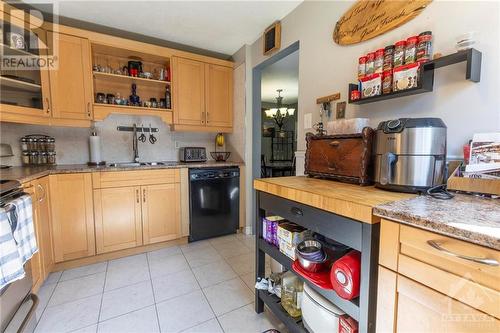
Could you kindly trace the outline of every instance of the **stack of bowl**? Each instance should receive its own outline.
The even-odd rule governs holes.
[[[320,271],[325,268],[327,260],[327,256],[320,242],[316,240],[305,240],[297,245],[296,250],[296,255],[300,265],[306,271],[315,273]]]

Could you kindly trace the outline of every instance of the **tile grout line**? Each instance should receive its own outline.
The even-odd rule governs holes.
[[[108,270],[109,265],[109,261],[107,261],[106,264],[105,275],[104,282],[101,295],[101,299],[98,316],[97,321],[97,327],[96,332],[98,329],[98,325],[100,321],[102,306],[104,297],[104,293],[106,285]]]
[[[195,278],[196,281],[199,287],[201,292],[210,308],[214,316],[215,317],[208,320],[207,321],[211,320],[215,318],[215,319],[217,322],[223,333],[225,331],[220,322],[217,316],[204,291],[193,270],[189,264],[189,262],[188,261],[188,265],[190,268],[191,272]],[[192,328],[201,324],[203,323],[199,323],[195,325],[185,329],[184,331],[188,329]],[[214,248],[217,253],[218,251]],[[184,259],[187,261],[187,258]],[[212,246],[213,247],[211,243],[210,246]],[[183,255],[185,257],[184,252]]]
[[[151,268],[150,266],[148,253],[146,253],[146,258],[148,267],[148,271],[150,276],[150,282],[152,290],[154,306],[156,315],[157,323],[159,331],[160,332],[162,331],[159,318],[158,310],[157,306],[155,293],[153,284],[152,280]]]
[[[60,279],[62,275],[62,272],[61,274],[55,283],[55,287],[54,288],[50,294],[50,295],[44,308],[41,314],[39,319],[38,319],[34,329],[34,333],[36,330],[36,329],[41,321],[42,317],[46,310],[49,306],[48,305],[56,289]],[[43,288],[43,285],[42,286]]]

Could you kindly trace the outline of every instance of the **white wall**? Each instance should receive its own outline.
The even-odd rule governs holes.
[[[194,133],[172,132],[166,124],[156,117],[148,116],[144,117],[136,116],[112,115],[101,122],[96,122],[96,129],[101,137],[102,157],[108,162],[125,162],[133,160],[132,143],[132,132],[117,132],[117,126],[130,126],[134,123],[148,127],[150,123],[153,127],[159,128],[159,132],[154,134],[159,140],[153,145],[148,142],[139,144],[140,161],[167,161],[178,160],[178,151],[175,147],[176,142],[181,146],[199,146],[207,148],[207,153],[214,150],[215,133]],[[91,129],[85,128],[53,127],[6,123],[0,123],[0,142],[11,144],[15,157],[3,158],[1,163],[12,165],[21,165],[19,139],[26,134],[46,134],[56,138],[57,164],[85,164],[89,159],[88,137]]]
[[[500,3],[496,1],[485,2],[477,1],[434,1],[415,19],[394,30],[368,41],[350,46],[339,46],[332,41],[332,33],[336,22],[352,3],[348,1],[305,1],[282,20],[282,49],[299,40],[300,44],[299,71],[299,89],[298,150],[305,150],[305,132],[310,130],[303,128],[303,114],[313,112],[313,123],[319,121],[318,108],[315,103],[316,98],[340,91],[342,100],[347,100],[348,84],[355,81],[357,70],[357,59],[361,55],[421,31],[432,30],[434,37],[434,51],[445,55],[454,52],[455,37],[464,32],[473,31],[480,31],[480,44],[477,48],[483,52],[482,75],[480,83],[473,83],[465,80],[465,63],[436,70],[434,92],[358,106],[348,104],[346,117],[367,117],[371,119],[371,126],[375,126],[382,120],[401,117],[441,117],[448,126],[448,156],[461,156],[461,146],[476,132],[495,131],[500,130],[500,91],[499,86],[500,64],[500,31]],[[251,64],[253,68],[268,57],[262,56],[262,42],[259,38],[251,47]]]

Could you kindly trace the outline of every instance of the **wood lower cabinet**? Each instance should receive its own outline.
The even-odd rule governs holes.
[[[143,218],[143,230],[144,244],[150,244],[175,239],[180,237],[180,186],[178,182],[173,184],[166,184],[142,186],[143,204],[142,210]]]
[[[379,272],[379,288],[382,284],[384,289],[379,289],[378,295],[377,314],[377,332],[395,332],[400,333],[409,332],[464,333],[487,332],[499,332],[500,324],[499,320],[436,291],[412,280],[402,275],[391,271],[381,266]]]
[[[92,186],[91,173],[76,173],[74,174],[62,174],[49,176],[52,223],[52,231],[54,250],[54,261],[58,262],[95,255],[95,242],[93,209]]]
[[[496,263],[500,262],[500,252],[495,250],[416,228],[410,227],[386,220],[381,221],[380,242],[376,332],[461,332],[465,333],[480,332],[500,332],[500,287],[498,283],[500,268]]]
[[[77,120],[86,120],[88,121],[92,119],[92,104],[93,100],[90,43],[88,39],[68,35],[60,33],[48,32],[49,47],[53,49],[58,58],[57,69],[49,71],[50,79],[52,116],[56,119]]]
[[[141,203],[140,186],[130,187],[110,188],[94,190],[94,204],[96,235],[96,246],[98,254],[139,246],[143,244],[142,235]]]
[[[49,177],[44,177],[31,182],[33,183],[36,196],[36,218],[40,233],[40,239],[38,239],[39,247],[41,253],[42,263],[42,280],[44,281],[52,269],[54,262],[52,236],[52,227],[50,207]]]

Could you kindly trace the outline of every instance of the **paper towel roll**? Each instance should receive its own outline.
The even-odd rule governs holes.
[[[98,163],[102,161],[101,158],[101,152],[100,137],[98,136],[90,136],[89,139],[90,162],[93,163]]]

